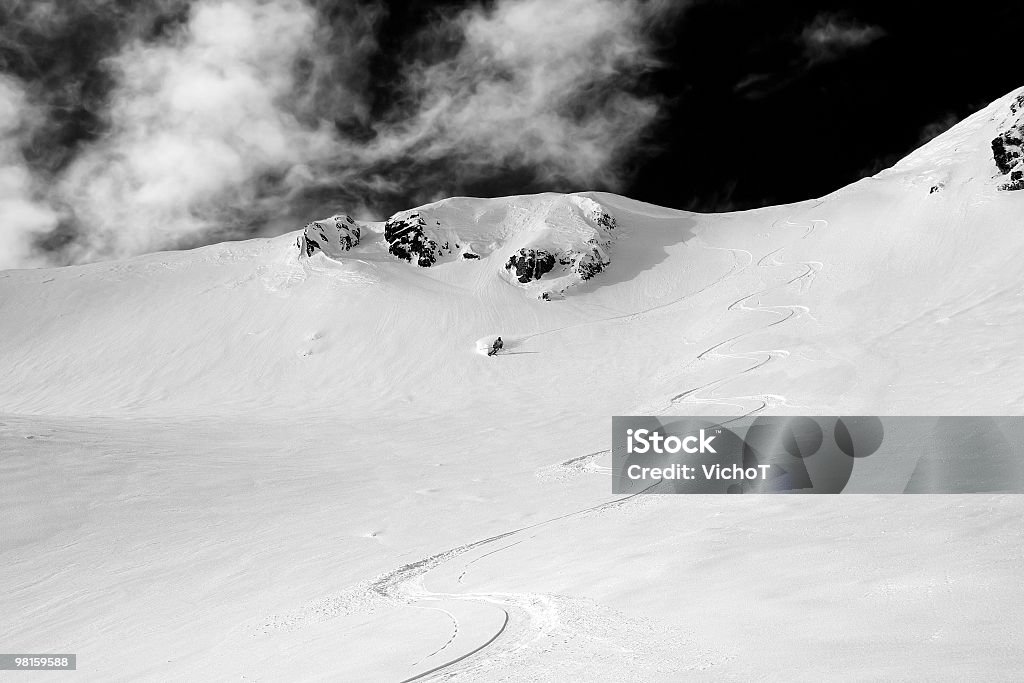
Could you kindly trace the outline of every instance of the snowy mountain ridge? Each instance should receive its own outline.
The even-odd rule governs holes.
[[[357,223],[349,216],[341,214],[307,224],[296,240],[301,255],[311,256],[318,250],[339,261],[382,249],[398,259],[424,267],[455,260],[483,260],[496,263],[508,274],[509,281],[520,285],[538,298],[548,300],[563,295],[567,289],[600,273],[611,261],[611,246],[615,239],[616,220],[606,208],[587,196],[546,194],[536,200],[452,198],[394,214],[383,223],[383,232],[377,240],[364,240],[364,249],[350,252],[359,244],[361,234],[381,233],[381,223]]]
[[[961,185],[972,183],[980,193],[995,188],[1006,191],[1022,188],[1016,184],[1023,177],[1017,173],[1022,167],[1021,145],[1024,138],[1024,88],[1018,88],[971,115],[876,176],[880,178],[899,176],[906,182],[925,186],[925,191],[940,191],[948,185]]]
[[[836,349],[875,333],[922,303],[900,300],[870,320],[853,322],[873,296],[888,299],[890,286],[905,290],[908,277],[922,300],[940,308],[957,287],[956,272],[970,270],[961,286],[985,274],[989,287],[1019,264],[999,261],[1014,250],[990,246],[1017,240],[1021,193],[1002,191],[990,143],[1013,117],[1019,89],[949,130],[890,169],[820,199],[745,212],[704,215],[656,207],[606,193],[548,194],[490,199],[450,198],[395,215],[393,224],[417,214],[433,264],[425,268],[396,257],[380,223],[359,223],[341,214],[287,235],[73,267],[0,273],[0,313],[7,322],[0,343],[9,378],[0,387],[0,406],[11,412],[106,413],[110,411],[231,410],[289,403],[310,394],[349,404],[352,388],[360,386],[358,405],[409,393],[404,382],[460,403],[475,392],[474,370],[458,359],[482,336],[502,334],[509,348],[526,349],[566,328],[587,336],[609,326],[622,338],[621,320],[653,320],[663,311],[687,312],[648,333],[633,325],[647,351],[630,361],[620,357],[621,370],[635,382],[635,361],[651,376],[644,389],[618,392],[617,371],[608,370],[590,379],[607,386],[596,394],[619,399],[601,403],[605,415],[654,408],[680,392],[666,386],[700,383],[695,377],[726,372],[727,386],[738,387],[763,375],[773,386],[738,402],[744,406],[782,405],[778,396],[807,394],[798,378],[805,372],[846,374],[847,362],[868,352],[856,345],[848,347],[849,361],[839,361]],[[718,348],[702,355],[700,362],[664,365],[651,359],[686,352],[718,328],[768,321],[787,310],[787,321],[729,343],[742,350],[769,331],[790,333],[764,369],[734,377],[727,372],[765,354]],[[540,377],[563,371],[564,361],[540,355],[516,371]],[[569,364],[596,362],[604,367],[610,350],[586,345]],[[392,371],[382,375],[360,369],[364,355],[385,356]],[[790,284],[773,288],[767,282],[794,269],[803,274]],[[461,381],[451,385],[426,370],[439,364]],[[835,408],[856,398],[845,393],[817,397]],[[688,344],[663,348],[653,341],[665,337]],[[789,368],[784,384],[771,369],[784,364]],[[930,328],[922,340],[957,326]],[[738,300],[744,282],[753,298]],[[332,368],[350,368],[339,381]],[[718,313],[714,300],[731,297]],[[260,359],[260,373],[252,373],[253,358]],[[691,393],[684,403],[700,410]],[[794,352],[796,342],[815,351]],[[564,302],[535,302],[567,295]],[[711,382],[702,392],[720,393]],[[890,364],[871,362],[875,372]]]

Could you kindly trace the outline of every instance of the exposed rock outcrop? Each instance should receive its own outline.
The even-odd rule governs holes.
[[[1010,106],[1011,115],[1017,117],[1006,125],[992,141],[993,158],[1000,173],[1006,177],[1006,182],[999,186],[1001,190],[1019,190],[1024,189],[1024,95],[1020,95]]]
[[[519,282],[526,283],[539,279],[546,273],[550,272],[554,267],[556,261],[554,256],[546,251],[535,249],[521,249],[510,257],[505,266],[507,270],[513,271]]]
[[[440,239],[434,229],[440,230],[441,224],[439,220],[434,221],[434,228],[428,225],[427,221],[419,211],[407,211],[395,214],[385,222],[384,235],[390,253],[398,258],[411,262],[415,261],[420,267],[429,267],[435,263],[440,256],[451,253],[460,246],[447,239]]]
[[[330,257],[339,257],[359,243],[361,228],[349,215],[339,214],[329,218],[315,221],[306,225],[298,237],[296,243],[300,253],[308,257],[320,250]]]
[[[452,198],[394,214],[384,222],[381,235],[379,224],[360,224],[345,214],[310,222],[298,236],[297,245],[302,255],[311,256],[320,251],[330,257],[342,257],[361,242],[375,242],[383,236],[383,246],[391,256],[423,268],[435,266],[442,262],[463,263],[470,261],[486,262],[505,279],[536,297],[549,300],[561,298],[568,289],[601,273],[611,263],[610,252],[617,228],[615,219],[600,203],[586,196],[547,194],[489,200]]]
[[[545,222],[549,228],[538,233],[528,246],[521,248],[507,260],[505,267],[520,284],[528,284],[542,279],[550,281],[548,285],[541,285],[538,297],[547,300],[560,297],[572,285],[592,278],[604,270],[611,262],[609,253],[617,225],[614,217],[597,202],[586,197],[570,195],[566,206],[559,207]]]

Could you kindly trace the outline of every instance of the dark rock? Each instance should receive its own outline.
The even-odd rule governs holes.
[[[471,260],[479,259],[480,257],[479,255],[471,252],[466,252],[462,254],[462,258],[464,259]]]
[[[1009,175],[1009,180],[1011,181],[1000,186],[1000,189],[1005,190],[1012,191],[1024,189],[1024,170],[1013,170]]]
[[[297,239],[297,245],[300,251],[308,257],[312,256],[316,251],[321,250],[319,243],[310,239],[301,233]]]
[[[610,230],[616,229],[617,225],[616,220],[613,216],[602,209],[597,212],[594,218],[595,222],[600,226]]]
[[[1018,96],[1015,100],[1010,106],[1011,114],[1015,115],[1024,109],[1024,94]]]
[[[428,237],[424,230],[427,225],[419,213],[415,212],[404,216],[397,214],[389,218],[384,227],[384,236],[389,246],[389,253],[401,259],[411,262],[415,259],[417,264],[422,267],[429,267],[435,263],[440,250],[436,241]]]
[[[597,249],[594,249],[589,258],[581,254],[574,264],[574,271],[585,281],[590,279],[605,269],[609,262],[605,260]]]
[[[1003,133],[992,141],[993,156],[1000,173],[1005,174],[1009,173],[1013,167],[1019,163],[1022,157],[1021,147],[1024,143],[1018,130],[1012,129]]]
[[[329,218],[312,222],[307,224],[297,239],[297,245],[301,253],[308,257],[312,256],[316,251],[322,251],[329,256],[336,257],[351,249],[359,243],[361,228],[349,215],[339,214]]]
[[[589,280],[601,272],[610,264],[609,249],[614,238],[612,234],[617,226],[615,218],[596,202],[588,198],[572,197],[574,209],[579,210],[591,230],[583,228],[576,239],[570,240],[568,244],[562,238],[546,244],[544,237],[535,239],[532,247],[521,248],[511,256],[505,265],[506,269],[512,272],[520,283],[526,284],[544,277],[551,282],[549,286],[537,296],[547,301],[556,296],[561,297],[568,288],[581,281]]]
[[[546,273],[553,270],[556,260],[553,255],[543,250],[527,249],[520,249],[518,253],[511,256],[506,264],[506,269],[515,271],[515,275],[519,282],[524,284],[539,279]]]
[[[582,280],[586,281],[603,271],[610,262],[603,254],[596,244],[592,243],[592,248],[587,252],[571,250],[562,254],[559,259],[559,263],[566,266]]]
[[[1021,172],[1024,168],[1024,94],[1017,97],[1010,107],[1011,114],[1016,115],[1017,119],[1006,126],[991,143],[993,158],[1000,173],[1005,176],[1009,176],[1008,181],[998,187],[1002,190],[1019,190],[1024,189],[1024,176]]]

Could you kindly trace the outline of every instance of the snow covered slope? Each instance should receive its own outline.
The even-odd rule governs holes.
[[[78,652],[80,674],[102,680],[295,679],[391,680],[459,672],[468,680],[675,680],[688,674],[739,680],[855,674],[871,678],[1003,675],[1023,668],[1021,498],[995,495],[928,497],[612,497],[606,468],[611,414],[1016,414],[1024,411],[1024,229],[1024,193],[1003,189],[1011,179],[996,163],[992,142],[1015,124],[1017,92],[1001,99],[889,169],[821,199],[718,216],[680,212],[601,193],[447,200],[359,227],[358,243],[328,234],[332,249],[301,249],[303,233],[61,269],[0,272],[0,560],[0,641],[9,652]],[[477,354],[477,340],[501,334],[506,351],[492,358]],[[395,241],[421,232],[409,262],[394,253]]]

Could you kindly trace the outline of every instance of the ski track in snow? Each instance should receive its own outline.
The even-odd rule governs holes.
[[[809,314],[809,308],[800,305],[750,306],[746,302],[778,289],[798,284],[798,294],[806,293],[824,264],[819,261],[802,261],[805,271],[781,283],[769,286],[743,296],[732,302],[726,309],[750,312],[766,312],[778,314],[780,318],[762,327],[733,336],[704,349],[688,367],[699,361],[723,359],[742,359],[755,361],[753,365],[736,373],[706,383],[673,396],[665,412],[678,403],[691,403],[724,405],[748,411],[740,417],[756,414],[771,406],[786,404],[786,397],[770,394],[755,396],[736,396],[724,398],[704,398],[696,396],[697,392],[711,391],[740,376],[757,370],[775,359],[788,357],[789,350],[780,349],[734,352],[729,349],[745,338],[786,322],[794,317]],[[588,474],[610,475],[613,469],[597,465],[594,461],[611,452],[605,449],[536,469],[535,476],[542,481],[560,481]],[[754,262],[753,254],[746,249],[706,246],[703,248],[729,251],[734,257],[734,264],[727,273],[703,288],[667,303],[640,311],[595,322],[604,322],[637,317],[649,312],[674,305],[740,274]],[[784,246],[770,251],[756,262],[758,268],[782,267],[791,265],[780,260]],[[795,223],[787,218],[784,225],[804,229],[801,240],[810,236],[819,225],[828,227],[828,220],[814,219],[807,224]],[[755,408],[734,401],[754,402]],[[550,330],[529,336],[534,337],[558,330]],[[770,227],[774,227],[780,222],[776,219]]]
[[[494,534],[493,521],[481,532],[427,529],[416,539],[416,554],[388,555],[392,560],[352,579],[366,578],[335,592],[292,603],[258,623],[246,619],[230,636],[252,636],[249,651],[286,655],[300,654],[307,645],[329,648],[350,633],[343,617],[355,617],[356,629],[400,627],[405,681],[456,678],[502,680],[584,680],[598,676],[614,680],[676,680],[691,677],[685,671],[705,669],[724,660],[693,644],[701,639],[734,639],[724,646],[743,653],[744,661],[731,674],[736,680],[763,677],[773,666],[807,665],[811,675],[894,676],[916,670],[925,678],[976,665],[997,673],[1020,668],[1021,622],[1013,612],[1014,571],[1019,568],[1020,548],[1015,543],[1013,510],[1007,507],[995,520],[973,502],[958,514],[918,496],[915,503],[874,502],[894,517],[852,504],[826,522],[808,525],[802,510],[767,517],[758,505],[706,530],[715,537],[703,547],[682,537],[664,548],[644,548],[621,566],[645,570],[675,569],[692,558],[702,563],[692,569],[695,578],[711,576],[715,580],[695,587],[709,595],[685,617],[699,626],[698,636],[681,634],[678,627],[632,618],[587,598],[516,590],[585,591],[587,585],[629,601],[634,592],[660,583],[642,576],[630,587],[619,575],[601,586],[590,581],[598,572],[618,569],[617,557],[601,558],[607,565],[572,567],[575,539],[571,533],[600,531],[601,515],[626,514],[658,500],[638,496],[658,489],[660,481],[635,494],[615,496],[576,485],[587,502],[559,503],[558,493],[569,493],[569,480],[589,475],[610,475],[612,469],[598,464],[610,450],[570,449],[557,456],[570,458],[534,470],[535,477],[553,494],[528,523]],[[675,343],[670,335],[658,336],[659,350],[680,360],[666,369],[641,352],[628,359],[643,362],[642,372],[651,366],[666,374],[660,376],[657,390],[636,394],[649,404],[650,415],[671,415],[682,407],[726,406],[734,416],[721,425],[779,406],[796,407],[766,374],[795,362],[804,341],[797,336],[813,318],[808,294],[827,263],[837,278],[815,306],[839,314],[830,322],[837,334],[856,329],[870,335],[864,346],[895,336],[891,356],[879,361],[908,367],[892,373],[876,371],[851,393],[851,405],[877,404],[895,415],[924,393],[918,388],[938,373],[962,372],[965,381],[942,392],[947,397],[926,402],[927,413],[963,404],[965,412],[1024,402],[1020,388],[1013,385],[1018,305],[1005,307],[1011,295],[1024,296],[1014,275],[1013,242],[1003,240],[1015,224],[1022,193],[1001,194],[992,173],[990,121],[996,110],[983,110],[888,170],[831,194],[827,199],[738,216],[690,220],[696,226],[688,243],[667,249],[666,264],[648,254],[636,263],[651,271],[657,265],[657,276],[615,273],[632,276],[629,289],[572,303],[581,316],[573,323],[544,330],[536,317],[518,316],[517,328],[532,333],[511,341],[542,345],[564,331],[600,325],[594,337],[614,337],[619,328],[650,315],[652,326],[696,306],[709,313],[707,322],[683,331],[686,349],[673,353]],[[244,516],[252,503],[264,502],[263,491],[250,498],[244,473],[235,481],[236,464],[248,461],[234,450],[262,436],[257,432],[214,446],[216,476],[200,482],[189,469],[179,479],[157,477],[165,467],[148,464],[164,447],[126,461],[133,466],[129,471],[106,474],[129,450],[117,447],[83,470],[81,499],[68,496],[67,512],[44,509],[48,501],[64,504],[62,489],[48,487],[40,497],[38,485],[47,481],[15,462],[26,512],[41,511],[40,520],[13,518],[13,528],[30,532],[17,542],[52,553],[58,565],[72,567],[71,583],[64,582],[70,608],[80,602],[97,620],[54,611],[54,624],[38,631],[62,636],[82,636],[94,651],[112,636],[141,635],[119,662],[124,675],[155,675],[154,660],[141,658],[153,650],[195,675],[220,661],[231,664],[232,650],[215,638],[239,614],[250,608],[244,598],[281,580],[271,572],[297,561],[331,562],[345,536],[327,535],[309,540],[317,555],[311,558],[305,542],[267,552],[264,539],[272,543],[284,531],[294,535],[314,521],[335,516],[324,500],[310,499],[308,508],[287,497],[305,495],[305,476],[335,475],[324,450],[324,462],[304,472],[303,462],[279,475],[252,473],[252,490],[263,489],[280,480],[284,486],[272,509],[283,511],[265,535],[243,538],[245,545],[231,546],[251,528]],[[295,373],[291,357],[282,362],[266,384],[244,382],[250,361],[232,365],[238,349],[249,351],[248,341],[205,336],[218,342],[216,357],[197,334],[182,335],[192,346],[157,344],[150,350],[145,337],[119,339],[111,348],[124,349],[129,361],[120,363],[93,334],[96,319],[106,325],[122,321],[123,330],[141,330],[135,313],[150,315],[151,307],[168,303],[162,282],[166,271],[182,271],[180,279],[192,286],[188,270],[196,267],[200,298],[216,293],[216,301],[249,303],[274,298],[265,314],[251,316],[263,327],[244,330],[244,335],[270,335],[270,325],[278,320],[312,325],[296,353],[304,358],[319,349],[322,330],[344,328],[343,320],[332,328],[318,321],[330,316],[333,295],[390,283],[392,258],[378,229],[373,234],[373,250],[357,251],[345,263],[319,256],[299,260],[290,246],[287,255],[274,251],[287,240],[266,240],[259,247],[224,245],[195,251],[191,256],[147,256],[146,259],[91,265],[52,274],[69,281],[84,277],[83,287],[123,286],[127,289],[126,301],[99,308],[102,317],[79,317],[71,285],[60,292],[66,303],[52,296],[54,277],[0,272],[0,281],[13,288],[3,300],[16,315],[10,328],[19,339],[24,329],[34,333],[24,335],[27,345],[39,338],[41,351],[25,346],[23,356],[15,358],[9,369],[28,391],[8,394],[28,415],[55,415],[60,413],[47,404],[62,391],[72,395],[52,405],[67,408],[69,416],[91,414],[93,406],[112,406],[112,414],[131,418],[136,408],[148,408],[153,397],[170,398],[170,415],[185,408],[180,428],[192,430],[193,410],[203,417],[195,423],[197,437],[206,421],[220,419],[206,404],[188,405],[186,399],[199,393],[183,393],[180,400],[171,391],[187,384],[177,380],[161,386],[176,368],[220,398],[217,374],[208,384],[198,371],[212,369],[213,360],[235,372],[225,387],[239,396],[229,412],[261,404],[249,387],[262,391],[286,376],[296,394],[282,393],[283,398],[302,398],[311,393],[303,382],[323,375]],[[922,249],[915,259],[903,259],[905,281],[912,275],[928,275],[918,289],[907,291],[907,316],[902,309],[867,326],[857,310],[844,313],[840,295],[854,293],[883,299],[901,279],[885,279],[877,248],[893,245],[892,224],[913,216],[895,235],[913,247],[927,242],[944,242],[942,249]],[[530,232],[530,222],[554,209],[562,199],[506,198],[502,202],[473,204],[481,213],[474,216],[501,224],[502,235],[482,231],[481,251],[495,250],[507,237]],[[46,555],[37,563],[12,555],[21,598],[29,611],[56,605],[52,597],[37,594],[42,581],[59,581]],[[459,289],[487,307],[498,290],[490,271],[480,268],[466,279],[441,277],[420,283],[424,288]],[[82,428],[82,439],[31,424],[31,433],[17,435],[37,444],[62,443],[71,463],[85,462],[96,431]],[[683,235],[681,212],[649,206],[650,212],[639,210],[644,205],[609,195],[610,208],[646,218],[666,229],[658,237]],[[383,329],[414,329],[415,318],[408,326],[393,325],[405,309],[387,305],[371,310],[352,305],[356,324],[379,334]],[[146,564],[166,558],[149,533],[152,520],[168,519],[167,549],[186,553],[171,563]],[[803,216],[830,216],[837,226],[866,224],[864,234],[848,234],[842,240],[820,240],[831,224]],[[387,655],[386,634],[373,633],[358,664],[372,665]],[[180,594],[189,589],[186,604],[177,594],[152,595],[142,591],[179,572]],[[195,510],[195,518],[177,514],[187,511],[177,497],[195,493],[224,502]],[[191,289],[168,290],[176,298],[161,323],[170,325],[190,304]],[[959,317],[962,327],[909,341],[902,339],[925,328],[925,322],[944,325]],[[161,374],[142,363],[144,382],[129,374],[139,349],[155,358]],[[269,362],[283,346],[292,342],[288,325],[256,361]],[[548,579],[545,570],[568,558],[569,570],[580,569],[580,575]],[[180,366],[166,365],[155,355],[185,349],[192,358]],[[409,608],[444,613],[445,618],[405,623]],[[319,434],[295,444],[296,453],[320,452]],[[193,534],[210,512],[209,538],[198,547]],[[97,555],[57,555],[81,543],[96,548]],[[350,502],[362,508],[375,503],[373,487],[356,482],[368,499]],[[914,300],[946,280],[963,287],[950,287],[923,301]],[[235,558],[214,557],[214,542],[240,551]],[[158,428],[161,414],[141,420],[132,429]],[[350,483],[331,480],[324,493],[347,492]],[[266,573],[243,584],[234,583],[252,567]],[[823,351],[852,366],[845,347]],[[301,637],[259,640],[266,635],[307,630]],[[826,655],[800,659],[809,641]],[[696,261],[695,255],[706,255],[695,275],[679,271]],[[97,402],[85,393],[111,390],[113,398]],[[124,557],[109,565],[100,552],[121,551]],[[928,199],[928,184],[938,182],[947,190]],[[419,271],[395,276],[396,291]],[[112,595],[106,586],[111,575],[124,595]],[[309,511],[311,522],[292,527],[291,521]],[[1011,330],[1004,336],[986,333],[988,325]],[[967,380],[977,380],[977,392],[964,396]],[[823,259],[789,261],[783,255],[815,256]],[[951,272],[936,274],[934,263],[949,263]],[[979,335],[958,349],[958,335]],[[94,585],[104,589],[84,602],[82,597]],[[826,546],[829,559],[817,560],[818,544]],[[342,558],[356,556],[359,546],[343,549]],[[190,625],[188,607],[203,608]],[[647,602],[627,608],[634,613],[647,611]],[[324,396],[345,396],[348,393],[331,387]],[[936,240],[934,224],[950,224]],[[391,382],[380,383],[389,405]],[[196,322],[216,322],[214,315],[196,316]],[[854,289],[862,280],[873,280],[863,292]],[[803,613],[802,606],[821,606],[822,611]],[[824,387],[818,405],[833,397]],[[5,348],[22,353],[21,340]],[[507,221],[494,206],[508,206]],[[41,468],[57,460],[37,457]],[[189,440],[173,442],[176,454]],[[799,377],[777,378],[791,386]],[[922,650],[918,636],[934,646]],[[664,664],[664,670],[651,669],[651,662]],[[309,589],[309,584],[291,586],[296,591]],[[96,363],[78,361],[95,354]],[[327,531],[340,531],[341,527],[325,525]],[[223,597],[212,590],[226,586]],[[362,650],[363,642],[346,644]]]
[[[425,662],[450,647],[459,632],[458,618],[448,610],[416,603],[435,601],[465,601],[490,603],[504,612],[503,625],[486,642],[462,656],[434,667],[407,680],[420,680],[448,669],[487,648],[505,632],[516,613],[516,632],[523,631],[514,645],[503,644],[504,651],[518,650],[530,646],[524,639],[531,633],[530,642],[549,636],[559,622],[556,602],[567,598],[537,594],[491,593],[441,593],[430,591],[423,586],[423,579],[428,572],[465,554],[505,538],[568,518],[620,507],[636,496],[658,485],[654,484],[644,491],[450,549],[402,566],[371,581],[354,585],[338,593],[314,601],[298,610],[266,619],[251,635],[256,636],[279,630],[296,630],[308,625],[359,612],[370,613],[387,602],[443,611],[452,621],[452,634],[442,645],[418,663]],[[704,286],[667,302],[629,313],[538,332],[518,338],[522,341],[582,326],[636,319],[646,314],[673,306],[700,294],[743,272],[752,262],[752,253],[743,249],[705,247],[709,249],[724,249],[732,254],[734,261],[727,272]],[[542,480],[559,481],[586,473],[611,474],[611,468],[595,465],[594,460],[610,452],[604,449],[538,469],[536,475]],[[466,563],[456,579],[461,584],[470,566],[483,558],[503,551],[527,540],[527,538],[483,554]],[[535,625],[524,631],[523,622]],[[290,273],[289,283],[298,273]]]
[[[462,583],[471,566],[477,562],[487,557],[495,554],[513,546],[518,545],[529,539],[523,539],[484,554],[467,563],[457,578],[457,583]],[[531,536],[530,538],[535,538],[535,536]]]
[[[734,407],[746,411],[742,417],[756,414],[770,407],[787,404],[787,397],[772,394],[720,397],[711,396],[713,392],[734,379],[758,370],[774,360],[788,357],[789,351],[785,349],[764,349],[748,351],[732,351],[740,341],[798,317],[809,314],[808,307],[797,304],[763,305],[746,303],[775,291],[798,285],[798,294],[805,294],[824,265],[818,261],[804,261],[798,263],[806,268],[802,273],[783,282],[764,287],[740,297],[731,303],[726,309],[752,313],[771,313],[780,317],[766,325],[731,336],[704,349],[683,370],[692,367],[695,363],[713,360],[750,360],[753,364],[741,370],[688,389],[670,398],[666,411],[678,404],[715,405]],[[779,259],[786,246],[771,250],[757,261],[757,267],[763,269],[790,266]],[[804,233],[799,239],[807,239],[819,225],[826,227],[830,224],[825,219],[813,219],[807,224],[795,223],[786,218],[785,226],[804,228]],[[753,256],[748,250],[749,262],[753,262]],[[779,221],[774,221],[770,227],[775,228]]]
[[[781,349],[733,352],[732,347],[743,339],[785,322],[794,317],[809,314],[809,308],[800,305],[748,306],[745,302],[773,291],[799,283],[799,294],[805,293],[824,264],[818,261],[799,262],[807,269],[802,273],[782,283],[763,288],[741,297],[728,306],[727,310],[777,313],[781,318],[767,325],[723,340],[703,350],[693,362],[720,359],[739,359],[756,361],[753,365],[743,370],[687,390],[671,397],[663,412],[680,403],[723,405],[748,411],[743,416],[756,414],[769,407],[788,404],[786,397],[772,394],[715,398],[697,396],[703,392],[711,392],[735,378],[754,371],[775,359],[788,356],[789,350]],[[705,246],[705,249],[730,251],[734,260],[727,272],[704,286],[667,302],[632,312],[545,330],[518,337],[517,343],[571,329],[620,321],[633,321],[644,315],[682,303],[739,275],[750,267],[754,260],[753,254],[746,248]],[[543,480],[559,480],[585,473],[610,473],[610,469],[594,465],[591,461],[602,453],[597,452],[538,469],[536,475]],[[795,223],[786,217],[784,226],[804,229],[801,240],[811,236],[819,226],[828,228],[829,222],[824,219],[812,219],[807,223]],[[786,247],[778,247],[756,261],[759,268],[788,266],[776,258]],[[676,216],[663,216],[633,211],[637,214],[659,219],[674,220]],[[781,222],[777,220],[772,222],[769,231]],[[683,370],[693,365],[691,361]]]
[[[449,647],[455,640],[459,632],[459,623],[457,617],[449,611],[442,608],[434,607],[421,607],[421,609],[428,609],[442,612],[443,613],[448,616],[452,623],[453,627],[452,633],[448,640],[439,648],[435,650],[426,656],[423,661],[435,656]],[[414,666],[420,664],[420,662],[416,662]]]
[[[563,331],[582,327],[622,321],[633,321],[644,315],[660,310],[668,308],[693,298],[737,275],[748,267],[749,263],[741,264],[738,254],[742,253],[752,260],[750,252],[744,249],[739,249],[715,247],[704,247],[710,249],[719,249],[731,252],[734,261],[727,272],[702,287],[666,302],[631,312],[594,320],[585,321],[561,327],[544,330],[518,337],[519,342]],[[668,220],[675,220],[676,216],[653,216],[649,214],[640,214],[656,218]]]
[[[540,467],[535,472],[535,476],[542,481],[562,481],[586,474],[595,474],[610,475],[612,471],[610,467],[599,466],[594,461],[600,457],[610,453],[610,449],[603,449],[551,465]]]
[[[452,633],[441,646],[415,664],[425,663],[451,646],[460,630],[459,618],[450,611],[423,604],[435,601],[488,603],[504,613],[503,624],[482,644],[460,656],[432,667],[402,682],[421,680],[441,673],[490,647],[514,625],[515,638],[503,638],[498,656],[518,652],[530,647],[532,643],[552,636],[553,632],[569,628],[559,620],[559,605],[580,602],[568,597],[542,594],[494,592],[448,593],[430,591],[422,583],[429,572],[462,556],[501,540],[563,520],[617,508],[660,484],[659,482],[640,492],[585,508],[446,550],[414,562],[405,564],[370,581],[357,584],[338,593],[312,602],[296,611],[268,618],[251,633],[253,637],[279,630],[297,630],[309,625],[356,613],[371,613],[389,603],[442,611],[452,620]],[[485,557],[504,551],[529,539],[522,539],[478,556],[464,565],[456,581],[461,584],[470,566]],[[602,454],[598,452],[581,457],[588,458]],[[583,632],[585,625],[575,629]]]
[[[529,648],[535,643],[550,638],[557,632],[569,628],[559,618],[562,604],[579,602],[564,596],[530,593],[489,592],[457,593],[434,592],[424,586],[425,575],[432,570],[465,554],[529,530],[541,528],[562,520],[620,507],[628,501],[658,486],[659,482],[640,492],[592,506],[445,551],[416,562],[404,565],[380,577],[371,584],[371,589],[387,599],[413,605],[418,602],[437,600],[481,602],[493,605],[504,613],[503,624],[487,641],[469,652],[406,679],[402,683],[421,680],[437,675],[451,673],[451,668],[482,652],[503,637],[497,652],[489,652],[490,659],[511,655]],[[464,565],[456,581],[461,584],[470,566],[483,558],[502,552],[529,539],[523,539],[478,556]],[[447,643],[423,661],[441,652],[454,641],[454,633]],[[575,626],[575,631],[586,631],[587,614],[581,614],[584,626]],[[488,674],[488,665],[484,665],[481,674]],[[598,456],[599,452],[580,457],[587,458]]]
[[[579,607],[578,601],[563,596],[528,593],[488,592],[434,592],[423,585],[428,572],[478,550],[489,549],[463,565],[455,583],[462,584],[472,564],[530,540],[525,538],[492,550],[491,544],[562,520],[620,507],[658,485],[660,481],[646,490],[452,548],[397,568],[370,581],[353,586],[336,595],[317,600],[296,612],[268,619],[259,630],[265,633],[282,628],[290,630],[350,613],[372,611],[378,606],[387,603],[440,611],[451,619],[451,632],[444,642],[412,666],[428,665],[454,644],[460,632],[459,616],[430,602],[464,602],[489,604],[503,613],[501,626],[481,644],[458,657],[437,663],[401,683],[471,672],[490,677],[498,661],[521,655],[535,644],[570,628],[559,619],[560,610],[571,603],[580,613],[574,621],[574,632],[583,633],[600,606]],[[679,403],[727,405],[749,411],[743,416],[755,414],[770,406],[785,403],[785,397],[771,395],[724,397],[700,396],[789,354],[784,348],[737,352],[731,349],[741,340],[810,312],[808,308],[797,304],[759,305],[758,300],[768,293],[798,284],[798,293],[805,292],[824,265],[819,261],[803,261],[803,273],[739,297],[727,307],[728,311],[775,314],[778,318],[768,324],[724,339],[702,350],[686,368],[703,361],[740,359],[754,361],[749,367],[671,396],[669,408]],[[535,333],[518,338],[522,341],[576,327],[631,319],[678,304],[745,272],[754,262],[754,255],[746,249],[706,246],[704,248],[730,251],[735,261],[727,272],[704,287],[667,302],[634,312]],[[611,474],[611,468],[599,466],[594,462],[611,451],[603,449],[537,469],[535,475],[543,481],[561,481],[585,474]],[[759,269],[793,266],[780,260],[785,246],[770,251],[755,262]],[[820,218],[803,225],[786,219],[786,226],[804,228],[802,239],[809,237],[819,225],[829,225]],[[486,662],[480,658],[486,652]]]
[[[740,371],[687,390],[671,397],[663,412],[678,404],[722,405],[746,410],[743,416],[756,414],[770,407],[787,404],[787,397],[771,394],[724,397],[698,396],[704,392],[712,392],[733,379],[757,370],[777,358],[789,356],[789,350],[778,349],[735,352],[730,350],[741,340],[797,317],[808,314],[810,309],[800,305],[748,306],[745,302],[798,283],[798,294],[805,293],[824,264],[819,261],[803,261],[804,272],[782,283],[762,288],[741,297],[728,306],[727,310],[774,313],[782,317],[765,326],[725,339],[703,350],[694,361],[729,359],[754,360],[754,365]],[[631,321],[650,313],[677,305],[721,284],[747,270],[754,262],[753,254],[747,248],[703,246],[708,249],[729,251],[735,260],[726,273],[702,287],[667,302],[628,313],[532,333],[518,338],[519,343],[542,336],[580,327],[619,321]],[[599,453],[579,457],[538,470],[537,476],[544,480],[557,480],[587,472],[607,473],[611,470],[594,465],[590,462]],[[807,223],[797,223],[785,218],[784,227],[800,228],[804,231],[799,240],[808,239],[819,227],[828,228],[829,222],[824,219],[812,219]],[[789,266],[776,258],[786,247],[778,247],[757,260],[757,267],[762,268]],[[656,218],[671,219],[675,217],[641,214]],[[779,225],[780,221],[775,220],[769,230]],[[693,365],[691,361],[683,370]]]

